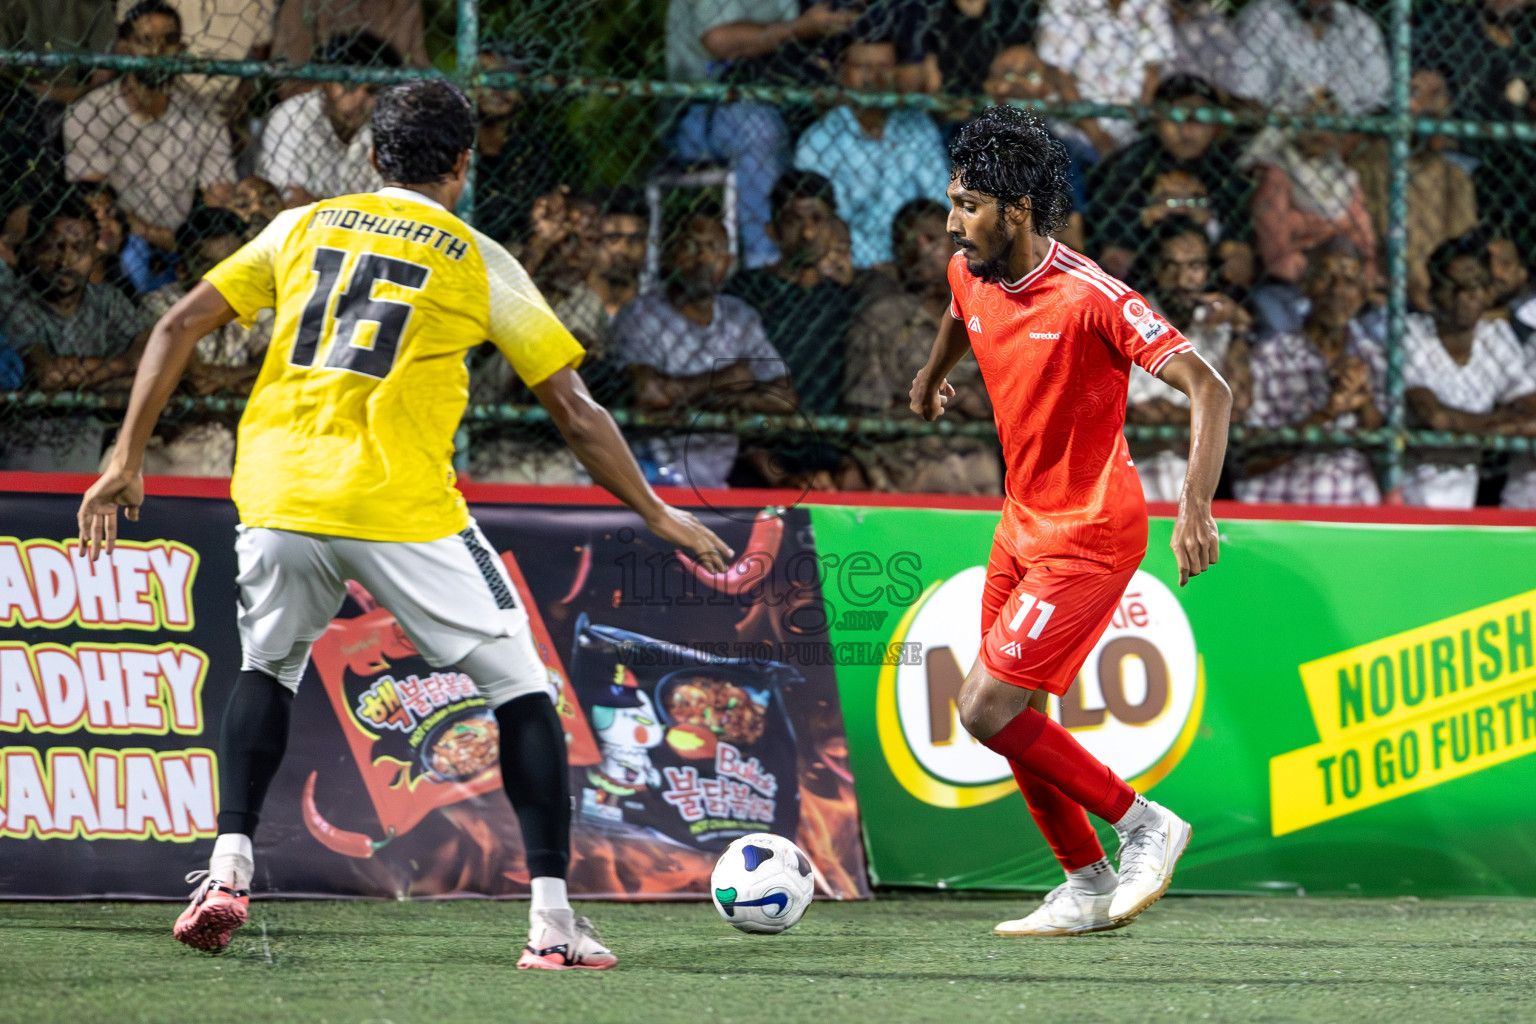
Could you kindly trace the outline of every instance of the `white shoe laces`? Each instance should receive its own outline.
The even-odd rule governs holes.
[[[1135,829],[1123,839],[1118,870],[1122,884],[1129,879],[1133,879],[1141,873],[1150,869],[1149,861],[1153,854],[1153,838],[1161,821],[1153,821]]]
[[[1064,882],[1049,892],[1044,898],[1041,910],[1056,903],[1067,901],[1074,895],[1069,882]]]

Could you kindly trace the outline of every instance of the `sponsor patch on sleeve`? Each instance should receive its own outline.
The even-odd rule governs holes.
[[[1130,325],[1141,335],[1145,342],[1150,343],[1169,330],[1168,325],[1150,309],[1144,301],[1135,296],[1126,301],[1122,308],[1123,315]]]

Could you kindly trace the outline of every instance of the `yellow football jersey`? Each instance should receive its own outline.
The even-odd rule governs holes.
[[[205,276],[248,326],[261,308],[276,308],[273,337],[240,425],[232,494],[244,524],[372,540],[431,541],[467,528],[468,512],[452,471],[453,437],[468,401],[466,351],[488,340],[499,348],[525,383],[537,384],[564,366],[578,366],[584,350],[556,318],[522,267],[498,244],[423,195],[388,187],[376,193],[349,195],[284,212],[247,245]]]

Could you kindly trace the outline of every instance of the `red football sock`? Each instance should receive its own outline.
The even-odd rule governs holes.
[[[1090,754],[1058,723],[1032,708],[1027,708],[994,736],[982,742],[1032,775],[1044,780],[1091,813],[1112,823],[1123,817],[1135,799],[1135,792],[1105,765]]]
[[[1093,864],[1105,857],[1105,852],[1082,806],[1069,798],[1054,786],[1015,763],[1010,762],[1016,780],[1029,808],[1031,814],[1064,870],[1071,871]]]

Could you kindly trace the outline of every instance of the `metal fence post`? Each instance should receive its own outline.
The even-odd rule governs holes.
[[[1388,438],[1384,469],[1385,491],[1389,493],[1399,489],[1403,470],[1406,410],[1403,396],[1402,349],[1407,311],[1407,268],[1406,259],[1410,144],[1412,133],[1412,121],[1409,111],[1411,64],[1411,0],[1393,0],[1391,16],[1393,66],[1392,71],[1391,118],[1389,156],[1389,198],[1387,244],[1388,268],[1387,371],[1386,381]]]
[[[456,76],[461,86],[471,93],[473,78],[479,71],[479,36],[478,14],[479,0],[457,0],[456,49]],[[464,221],[474,225],[474,184],[476,157],[472,150],[469,176],[458,209],[462,211]]]
[[[479,71],[479,49],[478,0],[457,0],[456,43],[456,78],[473,100],[472,82]],[[465,474],[469,467],[468,455],[471,439],[466,418],[461,421],[454,438],[453,467],[456,473]],[[464,190],[457,209],[468,224],[474,225],[474,182],[477,158],[475,147],[471,149],[470,167]]]

